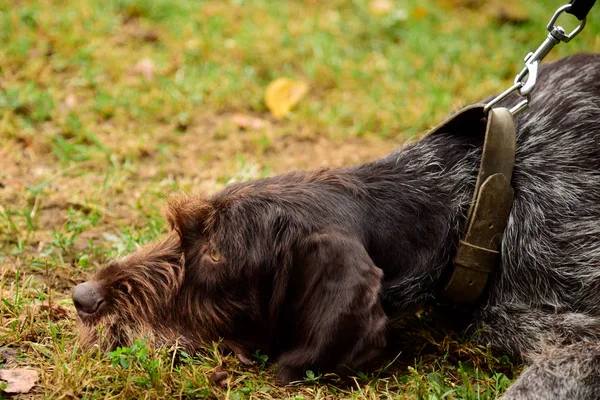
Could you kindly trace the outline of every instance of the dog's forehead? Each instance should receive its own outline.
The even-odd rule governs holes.
[[[139,249],[139,248],[132,253],[124,255],[119,256],[112,259],[108,260],[104,267],[97,271],[95,275],[95,280],[102,281],[111,281],[120,277],[131,267],[135,265],[140,263],[142,259],[139,255],[135,254]]]

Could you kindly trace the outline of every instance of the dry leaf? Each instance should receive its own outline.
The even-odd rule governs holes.
[[[249,130],[259,130],[265,128],[267,124],[265,120],[255,117],[243,114],[234,114],[232,118],[232,122],[239,128]]]
[[[383,16],[388,14],[395,10],[394,3],[390,0],[371,0],[369,4],[369,12],[373,15],[379,16]]]
[[[14,394],[22,394],[27,393],[31,390],[38,378],[38,372],[33,370],[17,369],[12,370],[0,370],[0,381],[5,381],[7,385],[3,390],[5,393]]]
[[[305,96],[308,91],[308,84],[301,81],[297,81],[286,78],[278,78],[267,86],[265,93],[265,103],[272,114],[275,118],[280,119],[290,112],[293,107]]]
[[[146,58],[137,62],[132,71],[136,74],[144,76],[146,79],[151,80],[154,75],[154,66],[155,68],[154,62],[150,59]]]

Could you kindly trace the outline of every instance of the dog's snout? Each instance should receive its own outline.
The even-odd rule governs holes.
[[[78,313],[93,314],[98,311],[104,302],[104,298],[100,286],[94,282],[84,282],[75,287],[72,292],[72,298]]]

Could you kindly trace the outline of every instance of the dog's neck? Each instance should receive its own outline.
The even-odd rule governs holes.
[[[481,152],[481,143],[469,136],[449,138],[440,136],[427,137],[419,142],[408,145],[389,156],[369,164],[351,169],[365,184],[370,195],[370,213],[366,229],[369,233],[368,250],[375,263],[385,271],[384,300],[396,310],[402,310],[435,298],[451,268],[451,259],[461,234],[466,212],[472,198]]]

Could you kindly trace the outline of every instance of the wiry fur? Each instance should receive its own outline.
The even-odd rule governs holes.
[[[342,363],[357,367],[374,358],[386,344],[387,313],[408,312],[428,301],[433,304],[452,267],[451,262],[471,198],[481,154],[482,139],[466,129],[424,138],[374,162],[350,168],[296,172],[257,181],[232,185],[206,200],[192,196],[171,203],[169,216],[174,232],[166,240],[113,263],[93,279],[102,283],[111,305],[100,319],[84,321],[84,336],[96,341],[95,327],[103,324],[110,344],[127,344],[138,332],[150,332],[162,341],[180,340],[191,348],[222,337],[228,346],[244,355],[257,348],[278,358],[282,382],[299,377],[305,368],[317,365],[327,369]],[[600,281],[600,55],[578,55],[542,67],[530,109],[517,117],[517,150],[513,181],[515,199],[502,243],[502,265],[493,278],[485,297],[473,312],[473,321],[484,330],[483,340],[502,352],[528,360],[532,364],[504,397],[508,399],[597,399],[599,391]],[[218,248],[224,257],[218,262],[209,260],[210,248]]]

